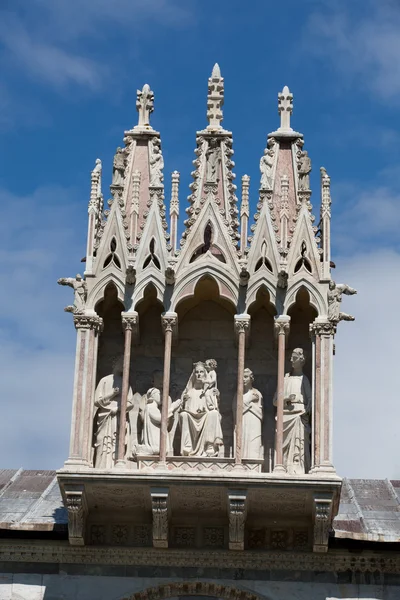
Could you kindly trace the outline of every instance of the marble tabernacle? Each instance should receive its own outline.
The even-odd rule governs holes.
[[[293,96],[286,86],[278,96],[279,128],[267,137],[266,149],[260,161],[260,185],[255,222],[249,235],[249,176],[242,177],[242,202],[239,210],[236,194],[232,134],[223,127],[224,81],[216,64],[209,80],[206,128],[197,132],[193,177],[183,234],[178,241],[179,199],[179,173],[173,172],[169,224],[164,199],[164,163],[160,135],[150,124],[155,95],[147,84],[137,94],[138,124],[124,134],[124,147],[117,148],[113,163],[111,196],[104,211],[101,161],[97,158],[91,179],[85,277],[61,278],[57,283],[74,288],[74,303],[65,309],[72,314],[77,333],[77,344],[70,455],[57,475],[70,517],[70,542],[83,545],[94,513],[101,512],[106,520],[112,512],[116,485],[123,482],[134,498],[140,489],[149,499],[128,514],[130,520],[152,519],[154,546],[168,547],[170,522],[176,520],[178,503],[185,502],[190,513],[194,496],[211,509],[210,486],[226,497],[223,508],[215,511],[215,518],[229,520],[229,549],[244,549],[247,523],[269,509],[260,499],[282,494],[304,504],[303,526],[313,532],[313,551],[327,551],[330,525],[337,511],[341,483],[332,461],[332,374],[333,342],[338,322],[354,318],[340,310],[342,294],[355,294],[356,289],[332,281],[330,261],[330,177],[321,168],[321,214],[318,228],[311,212],[310,159],[304,148],[303,136],[291,127]],[[294,515],[283,513],[278,519],[289,521]]]
[[[250,226],[250,177],[243,174],[240,206],[236,193],[232,133],[223,127],[224,80],[216,64],[208,81],[207,126],[197,134],[186,220],[180,225],[179,172],[172,172],[169,219],[165,202],[164,161],[160,133],[153,128],[154,93],[146,83],[137,93],[138,124],[126,131],[113,159],[109,200],[104,204],[102,162],[98,158],[92,171],[84,274],[58,279],[60,285],[72,287],[75,300],[64,309],[72,315],[77,337],[69,456],[58,472],[14,472],[0,490],[1,531],[18,531],[18,540],[0,540],[0,564],[10,566],[9,598],[25,598],[18,577],[23,564],[41,564],[42,598],[126,597],[151,600],[195,596],[233,599],[395,598],[400,558],[389,545],[400,540],[400,499],[398,482],[375,482],[380,506],[372,509],[374,483],[343,482],[335,469],[332,451],[332,372],[337,324],[355,319],[341,310],[342,295],[356,295],[356,289],[332,279],[330,178],[325,168],[320,169],[320,215],[316,221],[311,209],[311,164],[302,134],[292,128],[293,96],[286,85],[278,95],[279,127],[268,135],[260,162],[260,180],[256,182],[254,223]],[[31,489],[40,490],[36,504],[30,504],[24,517],[13,517],[6,496]],[[26,529],[43,540],[20,539]]]

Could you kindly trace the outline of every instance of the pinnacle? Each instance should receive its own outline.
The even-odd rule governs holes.
[[[211,77],[214,78],[221,78],[221,73],[220,68],[218,64],[219,63],[215,63],[214,67],[213,68]]]

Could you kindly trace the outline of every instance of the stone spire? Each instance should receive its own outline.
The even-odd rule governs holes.
[[[139,114],[138,119],[138,123],[137,127],[143,128],[141,127],[151,128],[150,121],[150,115],[154,110],[154,94],[149,85],[144,83],[142,90],[137,90],[137,96],[136,107]]]
[[[224,80],[221,76],[220,68],[217,62],[215,63],[211,76],[208,81],[207,117],[209,124],[207,129],[217,129],[221,128],[221,123],[223,119],[222,108],[224,101]]]
[[[247,175],[242,175],[242,197],[240,213],[241,226],[240,239],[240,249],[242,254],[243,254],[247,245],[248,229],[248,224],[250,212],[249,205],[249,193],[250,177]]]
[[[177,247],[177,233],[179,213],[179,183],[180,175],[178,171],[174,171],[172,174],[171,201],[170,202],[170,221],[171,241],[171,245],[174,251]]]

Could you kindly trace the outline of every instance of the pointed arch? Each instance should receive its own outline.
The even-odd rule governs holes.
[[[113,363],[115,357],[123,355],[124,347],[124,338],[121,325],[121,313],[124,309],[124,305],[119,298],[118,290],[114,282],[110,281],[103,289],[103,296],[95,305],[95,309],[97,313],[103,320],[103,329],[102,334],[99,339],[98,354],[97,381],[111,372]]]
[[[296,302],[296,298],[298,293],[301,288],[305,289],[309,295],[310,299],[310,304],[317,312],[317,316],[323,316],[327,314],[327,310],[326,303],[319,289],[315,286],[307,279],[304,277],[300,277],[293,285],[288,288],[284,304],[283,314],[288,314],[288,312]]]
[[[144,299],[149,286],[153,286],[156,291],[158,301],[163,303],[165,287],[165,278],[155,266],[149,265],[145,272],[142,272],[142,277],[136,283],[133,295],[131,301],[134,308],[136,311],[136,305]]]
[[[116,270],[107,270],[103,276],[98,278],[98,279],[89,293],[86,305],[87,309],[94,309],[97,304],[104,298],[105,290],[111,284],[113,284],[117,290],[118,298],[120,302],[125,303],[125,281],[123,278],[122,272],[117,274]]]
[[[185,270],[181,271],[179,279],[171,299],[171,305],[170,310],[174,311],[176,307],[181,301],[194,295],[197,283],[204,277],[211,277],[216,283],[221,297],[229,301],[232,305],[236,307],[238,302],[238,282],[231,270],[227,269],[225,265],[210,255],[210,260],[204,261],[196,261],[187,266]]]

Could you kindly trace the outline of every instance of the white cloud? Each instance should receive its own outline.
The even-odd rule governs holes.
[[[397,346],[400,335],[400,322],[395,313],[400,295],[400,254],[393,251],[375,250],[346,259],[342,257],[336,281],[345,282],[357,289],[359,294],[344,300],[344,310],[357,317],[355,323],[340,323],[336,343],[336,355],[334,359],[334,462],[339,475],[361,478],[400,478],[400,460],[398,450],[400,439],[399,429],[400,417],[400,389],[397,375],[399,371]]]
[[[319,9],[310,16],[306,30],[307,45],[318,55],[329,58],[332,66],[348,77],[348,85],[354,95],[358,86],[368,88],[382,100],[397,102],[400,89],[400,38],[398,34],[400,26],[400,11],[398,3],[387,0],[377,2],[369,1],[350,3],[339,0]]]

